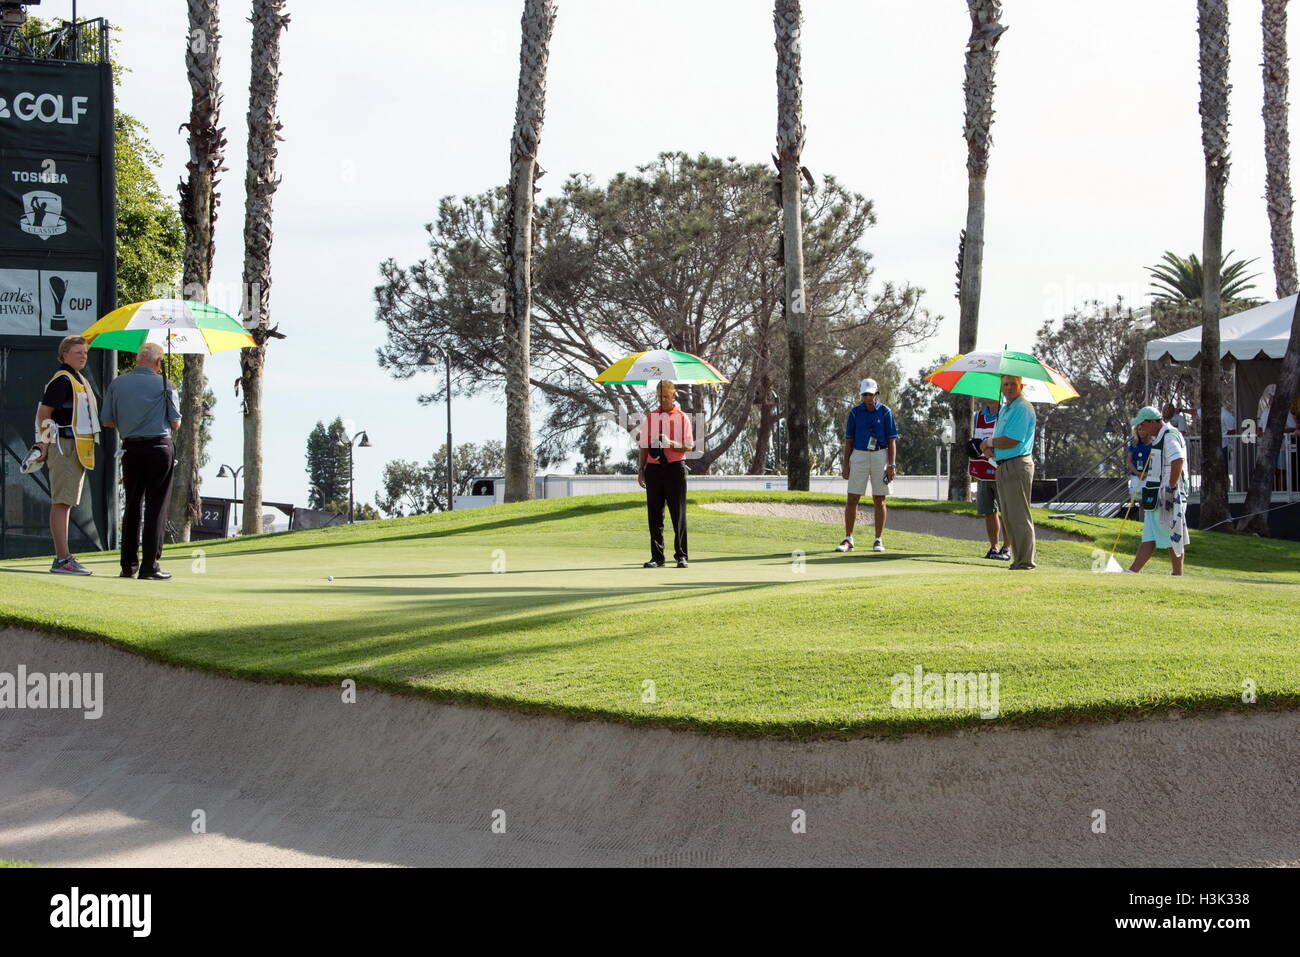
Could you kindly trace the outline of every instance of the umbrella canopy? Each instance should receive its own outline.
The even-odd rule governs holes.
[[[624,384],[631,385],[644,385],[652,381],[670,380],[680,384],[694,384],[725,383],[729,381],[711,364],[702,358],[688,353],[670,350],[652,350],[627,356],[611,365],[592,381],[599,384],[608,385]]]
[[[1055,404],[1078,396],[1078,392],[1061,373],[1029,354],[1009,351],[975,352],[957,356],[924,379],[952,394],[968,395],[986,399],[1000,398],[1001,375],[1012,375],[1022,377],[1025,398],[1032,402]]]
[[[229,349],[247,348],[255,345],[254,340],[237,320],[218,308],[205,303],[175,299],[158,299],[122,306],[92,324],[83,334],[91,346],[136,353],[145,342],[155,342],[172,353],[209,354]]]

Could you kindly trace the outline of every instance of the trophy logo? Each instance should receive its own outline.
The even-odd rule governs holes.
[[[64,234],[67,230],[67,222],[63,215],[62,199],[58,194],[44,190],[38,190],[23,194],[22,199],[23,214],[19,221],[20,228],[23,232],[36,236],[44,241],[51,237]]]
[[[68,327],[66,317],[63,312],[63,305],[67,290],[67,283],[64,277],[56,276],[49,276],[48,283],[52,295],[54,306],[54,311],[50,321],[50,331],[55,332],[67,331]]]

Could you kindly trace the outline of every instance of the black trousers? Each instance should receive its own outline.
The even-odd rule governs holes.
[[[686,490],[687,465],[683,462],[660,464],[648,461],[645,469],[649,531],[652,560],[661,564],[665,561],[664,540],[664,505],[668,508],[674,532],[674,559],[687,559]]]
[[[149,572],[157,570],[162,547],[174,467],[174,450],[169,436],[163,436],[152,439],[126,439],[123,444],[122,468],[125,504],[122,526],[121,565],[123,570],[134,573],[138,570]],[[143,551],[143,564],[138,561],[138,551]],[[143,535],[140,529],[143,510]]]

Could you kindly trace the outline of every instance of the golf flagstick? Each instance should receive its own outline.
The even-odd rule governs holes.
[[[1130,494],[1122,521],[1109,554],[1104,572],[1116,572],[1121,573],[1124,571],[1115,560],[1114,555],[1120,536],[1127,521],[1138,490],[1142,488],[1145,481],[1145,477],[1151,461],[1150,451],[1139,476],[1139,481],[1134,489]]]

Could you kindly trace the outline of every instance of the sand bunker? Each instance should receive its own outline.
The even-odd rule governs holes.
[[[355,704],[344,704],[338,688],[244,682],[154,663],[100,644],[53,638],[12,629],[0,632],[0,671],[103,672],[104,711],[97,721],[71,710],[0,710],[0,856],[51,865],[854,865],[1299,865],[1300,712],[1154,720],[1033,730],[996,729],[939,736],[800,742],[724,737],[440,704],[361,689]],[[806,812],[807,833],[791,833],[792,813]],[[1091,832],[1096,808],[1106,812],[1107,834]],[[207,833],[192,833],[199,811]]]
[[[987,542],[984,519],[972,516],[894,506],[888,509],[887,529],[966,540]],[[702,508],[745,515],[785,517],[822,522],[843,528],[844,510],[842,505],[802,503],[749,501],[745,502],[715,502],[703,504]],[[1087,541],[1087,537],[1036,525],[1036,537],[1045,540],[1068,540]],[[869,533],[873,525],[873,509],[869,506],[860,506],[856,529],[865,529]],[[859,533],[855,528],[855,540]]]

